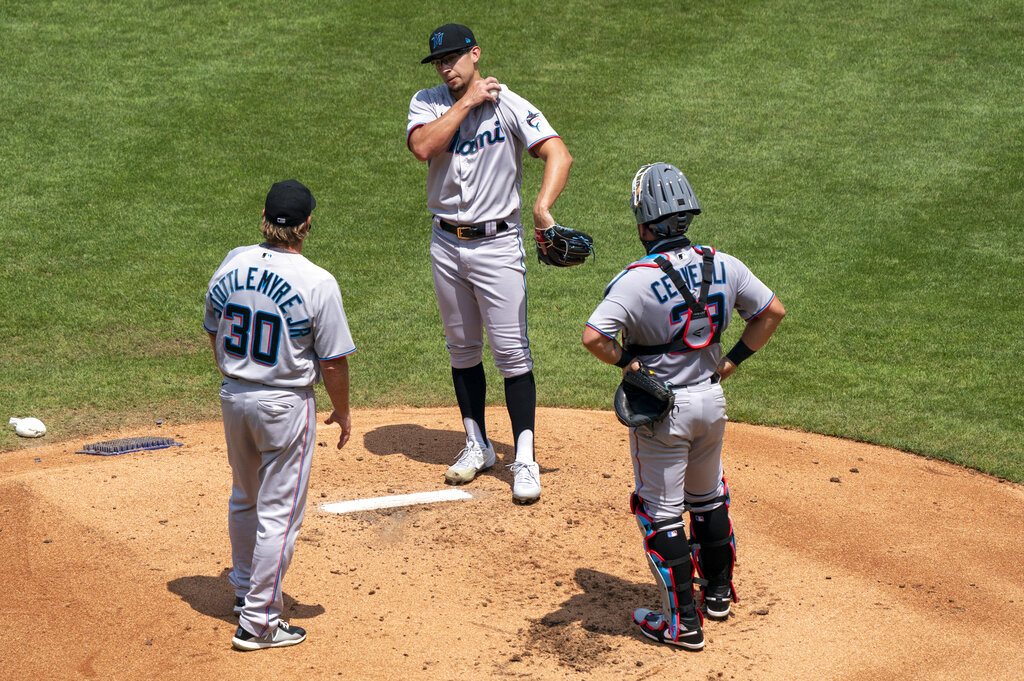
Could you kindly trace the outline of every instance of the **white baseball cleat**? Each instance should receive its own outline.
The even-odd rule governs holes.
[[[517,461],[509,465],[513,475],[513,502],[521,504],[529,504],[538,500],[541,492],[541,488],[539,476],[539,465],[535,462],[521,462]]]
[[[268,648],[292,646],[300,643],[306,639],[306,631],[299,627],[290,625],[286,622],[280,620],[277,626],[260,637],[255,636],[239,626],[232,640],[233,647],[240,650],[251,651]]]
[[[493,466],[495,462],[495,453],[493,447],[490,443],[483,449],[477,442],[468,442],[466,447],[461,450],[455,463],[446,470],[445,477],[446,481],[451,484],[469,483],[481,472]]]

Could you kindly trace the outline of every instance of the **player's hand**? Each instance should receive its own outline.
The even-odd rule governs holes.
[[[539,249],[545,254],[547,253],[547,240],[543,236],[544,230],[540,228],[535,228],[535,240]]]
[[[472,84],[463,98],[470,107],[473,108],[485,102],[491,102],[493,103],[498,101],[498,92],[500,92],[500,85],[498,79],[494,77],[481,78]]]
[[[535,204],[533,208],[533,219],[535,227],[535,239],[543,253],[547,254],[547,244],[542,235],[544,230],[556,224],[557,224],[547,207]]]
[[[346,411],[343,415],[339,415],[337,411],[332,411],[329,417],[325,420],[324,424],[328,424],[336,423],[341,426],[341,431],[336,449],[342,449],[349,440],[351,433],[351,421],[350,412]]]
[[[718,366],[716,371],[720,377],[720,382],[722,382],[734,373],[737,367],[734,363],[723,356]]]
[[[539,204],[535,203],[533,207],[533,218],[535,229],[543,231],[545,229],[558,223],[557,222],[550,213],[550,208]]]
[[[628,371],[639,371],[643,365],[639,359],[634,359],[631,363],[621,369],[624,376]]]

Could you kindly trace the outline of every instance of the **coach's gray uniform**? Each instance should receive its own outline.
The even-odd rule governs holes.
[[[316,407],[313,386],[321,380],[319,361],[341,358],[355,351],[335,277],[299,254],[261,244],[231,250],[211,279],[206,297],[204,329],[215,336],[216,359],[224,377],[220,393],[228,455],[233,473],[233,488],[229,506],[229,527],[233,564],[229,577],[237,596],[246,599],[238,624],[257,637],[276,627],[283,605],[281,582],[289,564],[304,515],[312,455],[316,444]]]
[[[427,179],[428,207],[434,217],[430,247],[434,284],[452,366],[457,369],[471,368],[482,361],[483,327],[487,328],[489,342],[496,365],[503,376],[512,377],[533,370],[527,331],[525,270],[521,215],[522,156],[524,149],[531,149],[551,137],[558,137],[539,110],[503,85],[497,103],[486,102],[469,111],[447,151],[430,159]],[[449,88],[444,84],[417,92],[410,102],[406,140],[416,128],[438,119],[455,103]],[[442,220],[451,224],[483,226],[492,236],[463,240],[439,227]]]
[[[699,349],[676,354],[638,355],[643,364],[653,371],[659,380],[673,385],[676,405],[669,416],[652,426],[631,429],[630,442],[637,494],[642,498],[653,520],[663,520],[684,515],[684,500],[695,506],[723,495],[721,450],[726,420],[724,395],[715,373],[721,358],[721,344],[716,342]],[[660,255],[668,257],[672,266],[679,271],[695,298],[699,295],[703,249],[711,247],[688,246],[677,250],[648,256],[628,266],[606,288],[604,298],[586,324],[606,337],[613,338],[621,331],[625,348],[631,343],[652,346],[670,342],[686,325],[685,300],[654,259]],[[708,315],[715,329],[724,330],[729,324],[733,308],[748,322],[767,308],[775,296],[740,260],[719,251],[714,254],[714,277],[707,297]]]

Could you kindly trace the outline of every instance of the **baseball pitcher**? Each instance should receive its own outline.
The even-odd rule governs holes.
[[[421,62],[433,64],[443,84],[417,92],[410,101],[406,144],[418,160],[427,162],[428,208],[433,215],[430,251],[434,284],[452,370],[453,383],[466,434],[466,444],[444,476],[452,485],[468,482],[495,463],[495,451],[487,436],[484,418],[486,388],[482,357],[484,327],[496,366],[504,378],[505,396],[514,436],[513,501],[522,504],[536,502],[542,490],[534,449],[536,392],[527,326],[525,259],[520,192],[523,150],[545,161],[543,179],[532,213],[539,257],[548,249],[545,231],[556,224],[549,211],[566,184],[572,159],[564,143],[539,110],[493,77],[482,77],[479,68],[481,49],[469,27],[449,23],[433,31],[428,40],[430,52]]]

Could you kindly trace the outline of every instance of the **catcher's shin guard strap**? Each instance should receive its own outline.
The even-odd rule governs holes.
[[[729,507],[731,498],[728,483],[723,475],[719,488],[721,491],[709,499],[694,499],[692,495],[687,494],[690,499],[686,501],[686,510],[695,513],[706,513],[721,505]],[[718,492],[718,488],[714,491]]]
[[[669,527],[685,525],[685,521],[681,515],[659,521],[655,521],[649,517],[643,499],[635,492],[630,495],[630,510],[632,514],[643,517],[645,525],[649,525],[653,532],[657,532]],[[688,511],[689,507],[684,505],[684,512]]]

